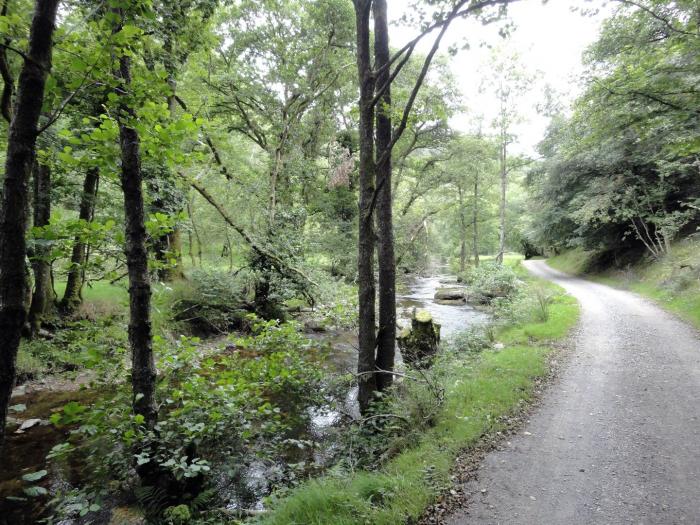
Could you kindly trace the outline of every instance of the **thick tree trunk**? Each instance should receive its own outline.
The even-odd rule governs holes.
[[[134,112],[127,102],[121,102],[119,119],[121,158],[121,184],[124,196],[126,247],[126,256],[129,280],[130,318],[128,331],[132,357],[132,371],[133,407],[135,414],[143,416],[145,423],[151,427],[156,423],[157,415],[155,400],[156,371],[152,345],[150,313],[151,290],[148,263],[143,192],[143,181],[140,158],[140,143],[137,131],[131,126],[129,121],[135,118]],[[115,74],[120,83],[116,93],[124,100],[131,85],[130,62],[129,56],[121,55],[119,59],[119,67]]]
[[[14,384],[16,360],[21,331],[26,318],[25,296],[27,285],[25,261],[26,247],[25,233],[28,217],[28,183],[35,155],[38,122],[43,101],[46,77],[51,67],[52,39],[59,0],[36,0],[30,32],[28,51],[20,74],[14,115],[9,129],[0,216],[0,333],[3,339],[0,354],[0,445],[3,440],[8,405]]]
[[[34,249],[32,265],[35,285],[29,312],[29,322],[32,335],[38,334],[43,317],[49,313],[54,304],[54,295],[51,276],[51,263],[48,258],[50,254],[50,248],[38,244]],[[34,208],[33,221],[35,227],[43,227],[49,224],[51,208],[51,172],[49,166],[35,162],[33,171],[34,179],[33,192]]]
[[[76,236],[73,244],[70,267],[68,272],[66,288],[61,303],[61,308],[64,312],[69,314],[75,311],[82,301],[82,288],[84,284],[84,267],[87,261],[88,245],[82,240],[80,236]],[[88,223],[93,220],[99,179],[99,169],[95,167],[87,170],[84,181],[79,208],[79,219]]]
[[[391,149],[392,132],[390,87],[388,85],[378,104],[376,119],[376,157],[384,160],[377,165],[377,184],[378,192],[376,204],[376,218],[378,238],[379,306],[379,327],[377,342],[376,369],[390,372],[377,374],[377,390],[384,390],[392,384],[396,344],[396,299],[395,295],[396,271],[394,245],[392,201],[392,174]],[[388,64],[390,57],[386,0],[374,0],[374,4],[375,68],[384,70],[377,76],[376,85],[383,86],[389,82],[389,68],[384,66]]]
[[[372,103],[375,83],[371,69],[370,48],[370,30],[369,26],[371,6],[371,0],[354,0],[356,18],[357,62],[360,91],[359,105],[360,109],[359,139],[360,143],[359,176],[358,274],[359,324],[358,375],[359,383],[358,400],[361,411],[366,412],[376,388],[375,365],[375,350],[376,344],[375,317],[374,251],[375,241],[373,225],[372,203],[375,185],[374,138],[374,107]]]
[[[507,181],[506,157],[507,153],[507,146],[505,133],[503,133],[502,138],[500,156],[500,174],[501,194],[500,203],[499,226],[499,251],[496,258],[497,264],[502,264],[504,256],[505,250],[506,224],[506,203]]]
[[[478,222],[479,185],[479,177],[478,172],[475,174],[473,190],[473,206],[472,221],[473,243],[473,255],[475,267],[479,267],[479,245]]]

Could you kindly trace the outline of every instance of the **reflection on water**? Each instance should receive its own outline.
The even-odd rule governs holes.
[[[436,275],[438,276],[416,278],[409,286],[406,294],[397,296],[397,316],[401,325],[409,326],[413,308],[427,310],[432,314],[434,321],[441,325],[441,337],[445,338],[457,332],[462,331],[471,326],[483,324],[488,321],[489,315],[466,304],[462,305],[454,305],[438,304],[434,299],[434,295],[439,288],[460,288],[456,281],[455,277],[447,275]]]

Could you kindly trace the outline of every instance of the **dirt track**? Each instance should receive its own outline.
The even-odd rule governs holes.
[[[476,478],[467,488],[472,495],[470,505],[447,519],[451,525],[476,524],[570,525],[587,524],[700,524],[700,336],[696,330],[637,295],[562,274],[548,267],[544,261],[527,261],[526,266],[534,274],[558,283],[579,300],[582,308],[581,322],[573,340],[575,346],[566,364],[526,426],[500,450],[486,455]]]

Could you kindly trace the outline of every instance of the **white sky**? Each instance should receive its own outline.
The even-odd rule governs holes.
[[[566,106],[582,91],[579,78],[583,68],[581,61],[583,51],[597,39],[601,22],[610,10],[603,8],[601,13],[591,18],[571,10],[574,6],[590,8],[596,4],[579,0],[551,0],[544,6],[540,0],[524,0],[511,5],[509,9],[509,17],[517,26],[506,41],[498,35],[497,25],[484,26],[472,20],[458,20],[452,24],[441,46],[443,52],[450,44],[463,42],[468,36],[471,47],[450,58],[453,71],[469,112],[456,116],[450,124],[457,129],[464,131],[474,130],[477,115],[483,115],[485,132],[495,115],[498,106],[495,100],[487,95],[478,93],[481,79],[488,66],[489,50],[480,43],[517,50],[521,56],[524,68],[532,73],[540,71],[540,78],[529,95],[523,99],[520,109],[526,120],[515,129],[518,139],[512,149],[533,155],[535,146],[543,137],[548,122],[547,118],[537,113],[536,105],[544,100],[542,89],[545,83],[551,85],[557,93],[561,94]],[[399,48],[418,34],[414,28],[392,25],[390,29],[391,48]],[[409,0],[388,0],[389,20],[397,20],[408,6]],[[420,51],[424,53],[431,47],[433,39],[432,35],[425,39]]]

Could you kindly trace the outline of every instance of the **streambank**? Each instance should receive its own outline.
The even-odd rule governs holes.
[[[0,523],[19,525],[33,523],[46,516],[46,502],[58,492],[79,486],[90,472],[84,472],[85,464],[73,456],[70,461],[58,464],[46,461],[46,456],[53,446],[66,441],[73,427],[69,426],[54,426],[49,419],[69,404],[88,406],[100,396],[90,386],[90,377],[82,376],[77,380],[48,380],[21,386],[15,390],[12,405],[16,407],[8,429],[8,441],[2,456],[3,471],[0,483]],[[239,469],[232,484],[228,478],[217,487],[220,499],[227,502],[226,507],[231,512],[259,511],[264,509],[264,498],[284,480],[279,478],[281,472],[287,472],[289,464],[300,465],[295,475],[302,479],[322,473],[340,453],[338,435],[349,420],[358,417],[354,389],[343,389],[342,384],[325,405],[308,408],[308,413],[284,436],[287,440],[299,443],[299,447],[288,447],[275,460],[251,458]],[[400,322],[407,323],[414,308],[429,310],[442,326],[443,334],[448,335],[488,321],[490,315],[465,305],[442,305],[433,300],[437,288],[455,280],[452,275],[426,277],[413,277],[408,280],[397,300]],[[306,334],[326,348],[320,364],[334,377],[353,372],[356,367],[356,337],[353,331],[341,330]],[[22,481],[21,476],[47,470],[41,479],[31,483]],[[225,341],[218,345],[214,342],[207,345],[209,352],[227,351]],[[110,506],[130,503],[115,497]],[[38,421],[19,432],[22,423],[34,420]],[[109,512],[104,512],[104,520],[109,521]],[[29,496],[27,489],[35,493]]]

